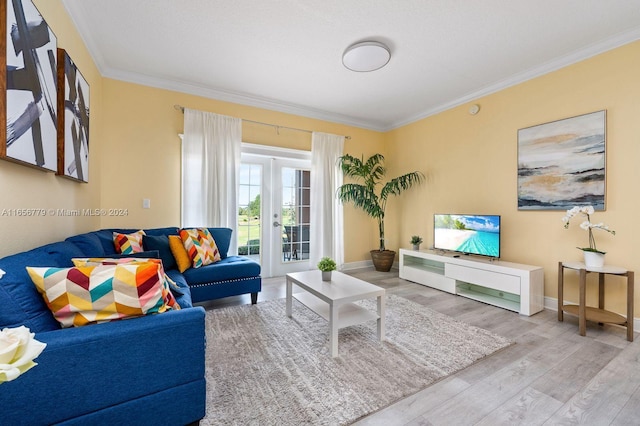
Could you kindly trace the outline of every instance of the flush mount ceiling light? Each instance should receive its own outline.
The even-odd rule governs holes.
[[[391,54],[387,46],[382,43],[374,41],[366,41],[352,45],[346,49],[343,55],[343,65],[350,70],[358,72],[370,72],[381,68],[389,62]]]

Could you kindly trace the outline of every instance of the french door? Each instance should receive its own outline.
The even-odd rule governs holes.
[[[310,162],[309,153],[289,150],[261,148],[250,154],[243,147],[239,184],[238,247],[240,255],[246,255],[261,263],[263,277],[281,276],[291,272],[309,270],[310,228]],[[270,151],[268,156],[263,151]]]

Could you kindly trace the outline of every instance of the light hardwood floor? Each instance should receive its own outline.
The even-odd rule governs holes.
[[[633,344],[627,341],[625,328],[587,323],[587,337],[578,336],[577,318],[566,314],[564,322],[557,322],[557,312],[546,310],[530,317],[521,316],[515,313],[399,279],[397,271],[382,273],[371,270],[359,270],[348,273],[359,278],[385,288],[389,294],[400,296],[470,324],[489,330],[513,340],[515,344],[425,389],[355,423],[359,426],[380,425],[388,426],[397,425],[417,426],[424,425],[558,425],[573,424],[596,425],[640,425],[640,342],[636,333]],[[257,302],[285,297],[284,277],[263,279],[263,288]],[[245,295],[202,304],[206,309],[249,303],[249,296]]]

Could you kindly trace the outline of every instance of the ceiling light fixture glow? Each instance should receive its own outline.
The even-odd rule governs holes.
[[[382,43],[374,41],[366,41],[352,45],[346,49],[343,55],[343,65],[350,70],[358,72],[370,72],[382,68],[389,62],[391,55],[390,51],[387,46]]]

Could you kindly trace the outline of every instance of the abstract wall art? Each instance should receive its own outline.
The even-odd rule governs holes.
[[[605,210],[605,173],[606,111],[603,110],[518,130],[518,210],[565,210],[577,205],[591,205],[597,210]]]
[[[89,85],[64,49],[58,49],[58,169],[57,174],[81,182],[88,182],[89,164]]]
[[[0,91],[5,98],[0,107],[0,122],[7,127],[0,132],[0,158],[39,168],[48,171],[57,171],[57,68],[56,59],[57,39],[31,0],[0,0],[0,28],[5,29],[5,36],[0,42],[0,67],[2,87]]]

